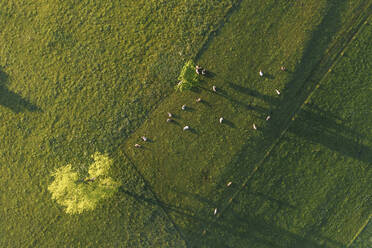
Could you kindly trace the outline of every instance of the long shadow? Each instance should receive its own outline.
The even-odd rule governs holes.
[[[342,13],[346,10],[347,4],[347,0],[329,0],[326,4],[324,17],[320,23],[312,34],[311,38],[307,43],[301,61],[292,74],[292,78],[282,91],[283,99],[277,106],[276,111],[280,117],[275,125],[281,129],[287,125],[291,115],[297,110],[315,88],[319,81],[328,70],[343,49],[348,43],[364,21],[361,21],[353,28],[342,34],[336,42],[333,42],[333,39],[343,26],[349,25],[350,26],[355,24],[353,20],[346,24],[342,24],[341,19]],[[359,6],[359,11],[356,16],[362,12],[367,1]]]
[[[292,79],[287,86],[282,92],[283,98],[276,105],[279,107],[274,111],[276,117],[267,126],[263,132],[263,137],[256,137],[248,141],[242,148],[238,154],[231,162],[232,166],[226,166],[226,169],[221,176],[220,180],[225,182],[227,177],[234,174],[238,183],[244,181],[253,170],[246,168],[259,162],[266,152],[273,140],[278,137],[288,123],[290,117],[294,111],[298,109],[316,85],[317,81],[311,76],[314,74],[321,76],[328,67],[334,60],[331,58],[322,60],[322,56],[326,53],[327,49],[331,44],[332,38],[339,30],[341,26],[340,18],[345,8],[346,4],[346,0],[329,0],[327,3],[323,20],[313,33],[311,39],[307,44],[300,63],[294,71],[292,75]],[[194,247],[231,247],[223,237],[235,235],[243,239],[248,237],[269,247],[321,247],[313,241],[304,238],[280,228],[266,223],[262,218],[256,216],[244,215],[240,212],[231,212],[228,207],[231,218],[214,221],[210,218],[190,215],[186,218],[192,218],[194,226],[189,226],[187,231],[195,233],[195,235],[187,236]],[[179,209],[160,202],[157,198],[153,204],[161,204],[163,208],[170,212],[174,211],[181,215],[185,215],[185,211]],[[282,245],[281,242],[270,238],[272,233],[276,233],[275,237],[287,237],[292,240],[289,245]],[[221,96],[225,97],[234,103],[251,110],[252,106],[242,102],[237,101],[222,92]],[[200,56],[209,46],[214,36],[211,35],[196,56],[196,61]],[[207,233],[211,233],[209,238],[199,236],[203,229],[207,229]],[[251,144],[258,144],[255,148],[256,152],[247,152]],[[221,201],[226,201],[227,194],[221,193],[222,198]],[[224,24],[223,21],[216,33],[217,35]],[[267,109],[255,109],[261,112],[267,112]],[[248,154],[253,154],[253,158],[246,158]],[[240,0],[235,9],[239,7],[241,1]],[[273,99],[263,98],[265,100],[270,101]],[[231,9],[230,15],[235,10]]]
[[[25,111],[29,111],[33,112],[38,111],[42,111],[39,107],[35,105],[28,101],[18,94],[9,90],[6,86],[7,82],[8,84],[9,79],[8,75],[0,68],[0,105],[1,105],[10,109],[14,112],[17,113]]]
[[[204,90],[220,96],[223,97],[229,101],[230,103],[239,108],[243,108],[245,110],[252,110],[262,114],[266,114],[270,112],[269,110],[265,108],[260,106],[247,103],[236,99],[232,96],[227,93],[227,91],[221,88],[217,88],[217,92],[213,92],[213,91],[204,87],[199,87]]]
[[[313,143],[318,143],[323,145],[334,151],[346,156],[362,161],[368,164],[372,164],[372,149],[369,147],[363,144],[363,139],[362,135],[342,124],[342,120],[338,118],[333,117],[328,113],[313,107],[307,105],[299,112],[295,120],[288,130],[288,131]]]
[[[280,99],[276,97],[265,95],[264,95],[257,91],[240,85],[230,82],[228,84],[230,88],[231,88],[239,93],[242,93],[247,95],[253,97],[257,98],[266,102],[269,103],[270,106],[275,106],[279,104],[280,103]]]
[[[268,148],[280,135],[289,123],[290,119],[294,112],[300,108],[302,104],[308,96],[314,89],[319,80],[324,74],[335,60],[334,56],[329,55],[329,51],[337,55],[343,48],[347,39],[351,38],[353,34],[349,32],[343,41],[332,44],[332,39],[339,31],[342,25],[341,18],[342,13],[346,10],[346,0],[329,0],[326,4],[324,16],[321,22],[316,28],[306,46],[300,63],[294,70],[290,81],[282,92],[283,97],[278,101],[269,97],[263,96],[251,90],[242,88],[230,83],[230,87],[246,94],[257,97],[274,105],[273,116],[262,131],[263,137],[251,138],[242,148],[227,166],[225,171],[221,174],[219,185],[223,185],[227,178],[232,176],[235,181],[240,184],[248,179],[250,174],[254,171],[254,165],[258,164],[264,158]],[[321,142],[332,149],[337,150],[343,153],[369,163],[371,162],[371,149],[360,144],[345,136],[341,136],[335,131],[328,129],[323,135],[327,135],[327,139],[324,139],[319,135],[311,137],[315,130],[310,127],[307,133],[301,134],[317,142]],[[292,130],[300,135],[306,128],[298,122],[297,128]],[[227,202],[228,197],[231,197],[231,193],[223,191],[220,202]],[[251,145],[255,143],[255,152],[252,152]],[[344,128],[344,126],[338,126],[337,130]],[[333,145],[337,140],[342,142],[335,143],[340,145]],[[251,154],[250,158],[247,158],[247,154]],[[307,121],[301,121],[302,124]],[[359,150],[354,147],[360,147]],[[309,247],[318,247],[315,245]],[[330,46],[331,50],[327,50]]]
[[[182,231],[187,233],[188,241],[188,247],[235,247],[230,244],[232,239],[238,239],[238,243],[246,242],[258,243],[272,248],[281,247],[299,247],[296,245],[303,245],[300,247],[321,247],[312,241],[271,224],[265,222],[262,217],[256,216],[249,216],[245,213],[239,213],[229,210],[228,214],[219,219],[215,216],[201,216],[189,214],[187,210],[167,204],[161,202],[155,199],[150,199],[122,188],[121,187],[120,191],[140,202],[145,202],[152,205],[159,206],[167,210],[168,213],[172,213],[183,218],[187,218],[192,226]],[[228,239],[219,239],[218,237],[228,236]],[[204,229],[206,223],[208,228]]]
[[[233,2],[233,5],[227,13],[225,17],[225,18],[222,19],[217,26],[217,29],[211,33],[201,48],[198,52],[195,57],[195,61],[198,61],[201,56],[209,47],[214,38],[214,37],[218,36],[221,31],[221,30],[228,21],[233,13],[237,11],[240,7],[242,0],[236,0],[234,4]],[[213,73],[209,75],[213,77],[216,75]]]
[[[322,57],[327,57],[326,51],[332,41],[331,37],[335,35],[341,27],[341,14],[345,11],[346,1],[344,0],[337,1],[329,0],[326,5],[324,17],[313,33],[311,39],[307,42],[305,50],[300,63],[293,73],[292,79],[287,86],[282,92],[283,98],[277,101],[269,97],[263,96],[251,90],[239,87],[231,83],[229,84],[231,88],[238,90],[244,93],[258,97],[266,101],[271,102],[274,107],[272,117],[262,131],[263,137],[255,138],[248,140],[242,147],[242,148],[226,167],[226,171],[221,176],[221,182],[233,174],[235,180],[243,180],[249,176],[252,172],[252,165],[259,163],[266,153],[269,147],[280,135],[289,123],[291,115],[298,109],[316,85],[313,81],[306,85],[304,84],[309,80],[314,73],[322,74],[327,68],[323,68],[319,66]],[[245,154],[250,154],[250,147],[255,143],[255,152],[247,159]]]

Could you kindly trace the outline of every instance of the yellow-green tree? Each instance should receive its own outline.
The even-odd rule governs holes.
[[[73,170],[70,164],[57,169],[52,175],[54,177],[54,181],[49,185],[48,189],[52,195],[52,199],[56,200],[57,203],[65,207],[66,213],[73,214],[81,213],[87,210],[93,210],[101,200],[109,198],[118,190],[120,183],[114,181],[108,174],[113,161],[106,155],[99,153],[92,154],[94,161],[90,166],[88,171],[89,176],[80,180],[78,173]]]
[[[175,87],[175,89],[181,91],[181,92],[184,90],[189,90],[194,87],[198,85],[199,81],[199,77],[195,70],[195,63],[191,60],[190,60],[186,62],[182,69],[180,74],[178,78],[179,82]]]

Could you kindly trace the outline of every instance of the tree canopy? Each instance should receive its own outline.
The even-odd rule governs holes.
[[[86,210],[93,210],[101,200],[109,198],[115,193],[120,185],[120,183],[114,181],[108,174],[113,161],[106,155],[99,153],[92,155],[94,162],[89,166],[88,177],[80,179],[78,173],[73,170],[71,164],[59,168],[51,175],[54,177],[54,181],[49,185],[48,190],[52,193],[52,198],[59,204],[66,207],[65,212],[71,214],[76,214],[81,213]]]
[[[175,89],[181,91],[181,92],[184,90],[190,90],[191,88],[196,86],[199,82],[199,77],[195,70],[195,63],[191,60],[190,60],[186,62],[182,69],[180,74],[178,78],[179,82],[175,87]]]

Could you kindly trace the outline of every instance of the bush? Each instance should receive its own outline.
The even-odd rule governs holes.
[[[195,69],[195,65],[193,61],[191,60],[190,60],[186,62],[182,69],[180,74],[178,78],[179,82],[175,87],[175,89],[181,91],[181,92],[184,90],[189,90],[194,87],[198,85],[199,81],[199,76],[196,72]]]

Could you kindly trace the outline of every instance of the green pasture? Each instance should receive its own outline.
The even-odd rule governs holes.
[[[150,203],[155,199],[133,167],[117,152],[117,148],[129,134],[137,128],[161,99],[171,93],[179,71],[185,61],[196,55],[211,33],[217,29],[236,1],[149,1],[145,0],[127,1],[0,1],[0,66],[1,86],[0,115],[1,119],[0,132],[2,139],[0,146],[0,247],[156,247],[179,247],[184,243],[161,208]],[[55,168],[71,163],[80,173],[85,174],[91,161],[90,157],[95,151],[108,152],[116,161],[113,173],[118,180],[123,182],[123,189],[113,199],[94,211],[77,216],[69,216],[53,201],[47,189],[52,180],[51,175]],[[151,200],[147,203],[140,201],[140,197]]]
[[[0,1],[0,134],[2,138],[0,145],[0,247],[250,247],[341,247],[353,240],[371,213],[370,201],[367,195],[370,191],[371,138],[370,87],[371,49],[368,43],[371,39],[371,25],[364,20],[371,14],[370,0],[256,1],[252,0],[122,1],[57,1]],[[114,161],[112,177],[123,185],[113,198],[104,202],[95,210],[78,215],[69,215],[53,200],[47,189],[52,180],[50,175],[56,168],[69,164],[82,175],[86,174],[92,155],[97,151],[108,154]],[[190,58],[211,72],[194,91],[175,93],[174,86],[183,64]],[[167,123],[167,111],[173,113],[175,122]],[[151,139],[146,144],[139,139],[144,135]],[[265,73],[264,78],[257,75],[260,68]],[[136,149],[134,143],[141,143],[144,148]],[[287,68],[286,72],[279,71],[282,64]],[[212,84],[217,86],[217,93],[212,92]],[[184,111],[180,109],[183,104],[189,107]],[[181,131],[186,124],[191,130]],[[199,97],[203,99],[199,104],[194,100]],[[266,115],[271,115],[270,121],[265,121]],[[223,125],[217,120],[224,116]],[[259,130],[251,129],[254,122]],[[279,88],[281,95],[274,93]]]
[[[269,1],[263,5],[254,1],[242,1],[223,27],[206,44],[197,57],[197,63],[212,71],[194,91],[180,94],[176,93],[163,100],[144,123],[127,141],[123,148],[152,188],[190,246],[227,247],[293,247],[300,245],[308,247],[323,245],[334,247],[346,245],[355,235],[370,211],[366,206],[366,195],[368,191],[368,166],[371,162],[369,144],[361,144],[363,152],[358,159],[354,146],[360,143],[363,136],[353,131],[358,122],[353,120],[346,126],[340,123],[346,113],[334,113],[340,121],[329,115],[332,111],[328,106],[338,107],[343,104],[341,90],[349,85],[350,80],[345,81],[346,86],[335,87],[335,83],[329,82],[330,86],[320,98],[328,103],[309,103],[298,112],[301,106],[316,88],[320,81],[325,81],[324,76],[330,77],[329,69],[338,64],[340,55],[363,26],[363,33],[359,36],[360,44],[370,39],[365,22],[370,13],[370,3],[366,1],[313,1],[290,3]],[[355,55],[353,65],[362,60],[361,68],[367,69],[351,84],[358,88],[360,81],[368,82],[368,62],[371,56],[354,41],[355,53],[365,55],[364,60]],[[267,187],[267,191],[248,197],[240,189],[242,185],[246,188],[254,181],[277,180],[270,186],[257,183],[256,190]],[[370,104],[364,96],[355,95],[351,109],[363,116],[368,112]],[[261,167],[277,168],[276,164],[283,164],[283,170],[261,175]],[[351,198],[345,203],[345,210],[338,205],[347,190]],[[356,76],[352,65],[347,65],[345,71],[349,79]],[[348,184],[336,187],[334,183],[348,175]],[[298,201],[294,205],[280,198],[284,195]],[[167,123],[167,111],[174,114],[174,122]],[[327,149],[321,157],[314,154],[323,146]],[[141,143],[139,138],[143,135],[149,137],[151,142]],[[320,134],[316,132],[327,124],[333,125]],[[286,160],[280,157],[281,153],[294,156]],[[354,207],[361,210],[351,215],[347,215]],[[328,171],[318,172],[324,165],[330,166]],[[349,159],[349,166],[343,166],[344,157]],[[135,143],[144,144],[142,149],[134,148]],[[324,122],[317,123],[319,116],[325,116]],[[366,131],[371,120],[365,120],[364,126]],[[265,74],[262,78],[257,74],[261,68]],[[296,111],[298,115],[294,123],[290,123]],[[181,131],[185,125],[191,126],[191,130]],[[212,92],[212,84],[217,86],[217,93]],[[195,101],[199,96],[204,100],[200,104]],[[218,121],[221,116],[226,120],[222,125]],[[286,66],[287,72],[280,71],[281,65]],[[308,191],[307,186],[315,191],[312,196]],[[280,181],[288,177],[292,178],[290,182]],[[283,188],[278,197],[275,192],[280,190],[280,184]],[[190,107],[181,111],[183,103]],[[252,123],[257,125],[258,130],[253,130]],[[270,121],[264,121],[267,115],[271,116]],[[219,214],[228,206],[226,214]],[[213,212],[217,208],[217,222]],[[281,95],[276,94],[275,89],[280,89]],[[303,147],[314,143],[316,147]],[[363,104],[364,111],[360,109],[359,104]],[[359,206],[351,205],[356,200]],[[320,173],[319,178],[315,178],[316,173]]]
[[[372,121],[370,75],[372,50],[369,42],[372,38],[372,27],[369,19],[333,68],[320,82],[316,90],[301,108],[291,122],[287,131],[257,170],[246,182],[216,223],[208,224],[209,231],[214,234],[211,239],[218,235],[228,246],[235,247],[253,246],[258,247],[346,247],[368,220],[372,212],[370,195],[372,191],[371,181],[372,173],[371,167],[372,157],[371,147],[372,137],[370,125]]]

